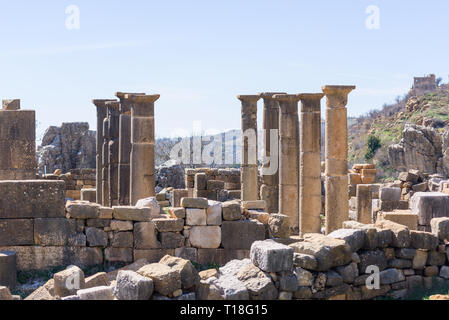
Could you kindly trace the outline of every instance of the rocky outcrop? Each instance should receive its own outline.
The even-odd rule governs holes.
[[[96,142],[95,131],[90,131],[88,123],[63,123],[61,127],[52,126],[47,129],[43,137],[42,142],[37,151],[38,170],[40,174],[49,173],[53,173],[57,168],[63,172],[67,172],[71,169],[96,168]]]
[[[449,174],[449,133],[446,131],[442,136],[438,131],[431,127],[427,127],[413,124],[405,124],[403,132],[403,137],[399,144],[394,144],[389,146],[388,151],[389,162],[393,168],[399,171],[405,171],[414,169],[431,174],[437,173],[446,175]]]
[[[158,192],[165,188],[170,187],[177,189],[185,189],[185,177],[184,168],[180,165],[167,163],[156,168],[156,182],[155,180],[156,187],[156,191]]]

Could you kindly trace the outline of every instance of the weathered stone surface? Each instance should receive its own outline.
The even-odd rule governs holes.
[[[186,211],[186,225],[193,226],[205,226],[207,223],[207,218],[206,209],[187,208]]]
[[[222,203],[216,201],[210,200],[208,201],[207,218],[207,225],[214,225],[218,226],[222,224]]]
[[[430,225],[430,223],[433,218],[444,217],[449,217],[449,195],[444,193],[436,192],[416,192],[412,197],[410,203],[411,211],[419,215],[419,225]]]
[[[201,280],[205,280],[213,277],[217,278],[218,276],[218,270],[216,269],[209,269],[207,270],[206,270],[199,272],[199,275]]]
[[[402,248],[406,248],[410,246],[411,240],[410,233],[409,229],[405,226],[386,220],[380,220],[376,222],[375,226],[380,228],[383,229],[387,229],[392,231],[393,233],[392,245],[393,247]]]
[[[124,221],[116,220],[112,220],[110,226],[111,230],[114,231],[132,231],[133,229],[133,223],[130,221]]]
[[[154,263],[145,266],[139,269],[137,273],[145,277],[152,279],[154,286],[154,291],[159,293],[162,295],[167,296],[178,290],[182,287],[181,275],[180,271],[161,263]]]
[[[179,271],[181,276],[182,289],[187,290],[191,289],[196,285],[197,285],[200,279],[197,271],[191,262],[187,260],[177,257],[167,255],[161,259],[159,263],[166,265],[170,267],[174,270]]]
[[[174,255],[176,250],[172,249],[139,249],[141,250],[135,249],[134,252],[134,260],[140,260],[144,259],[148,262],[145,264],[152,263],[157,263],[159,262],[161,258],[168,254],[170,255]],[[137,270],[133,270],[133,271],[137,271],[138,269]]]
[[[117,282],[114,290],[114,294],[118,300],[149,300],[153,293],[154,288],[152,279],[147,277],[142,276],[133,271],[119,271],[117,277]]]
[[[379,268],[380,271],[385,270],[388,264],[384,253],[382,250],[377,250],[375,251],[365,251],[359,254],[360,260],[361,261],[358,266],[359,267],[359,271],[360,275],[365,273],[368,266],[375,265]]]
[[[161,210],[159,205],[158,202],[155,197],[151,197],[147,198],[138,200],[135,206],[135,207],[140,208],[149,208],[150,210],[150,216],[154,218],[157,218],[160,214]]]
[[[101,229],[91,227],[87,227],[86,230],[86,234],[88,245],[91,247],[107,247],[108,245],[108,236],[106,232],[105,232]]]
[[[383,296],[392,289],[390,285],[381,285],[379,289],[368,289],[368,287],[364,285],[361,288],[361,299],[364,300],[370,300],[380,296]]]
[[[17,282],[17,257],[15,252],[11,251],[0,251],[0,286],[5,286],[11,289],[15,289]]]
[[[318,264],[318,262],[316,258],[312,255],[296,253],[294,253],[293,260],[293,266],[303,268],[309,270],[317,270]]]
[[[440,217],[442,218],[436,218],[432,219],[430,224],[432,232],[440,241],[449,240],[449,218],[445,217]]]
[[[144,222],[149,221],[152,216],[151,215],[151,209],[146,207],[137,207],[121,206],[112,207],[114,212],[113,215],[114,219],[118,220],[131,221],[135,221]]]
[[[217,289],[218,292],[224,300],[249,300],[249,294],[248,290],[245,285],[234,276],[222,276],[217,280],[212,283]]]
[[[222,208],[223,220],[228,221],[234,221],[239,220],[241,219],[242,211],[240,203],[235,201],[229,201],[222,204]]]
[[[438,239],[434,234],[422,231],[412,231],[410,232],[411,236],[411,246],[416,249],[420,249],[435,250],[438,245]]]
[[[113,218],[113,209],[108,207],[100,207],[99,212],[98,220],[99,219],[109,219],[109,220]]]
[[[272,272],[291,271],[293,267],[293,255],[294,251],[293,248],[278,243],[272,240],[267,240],[263,241],[257,241],[252,244],[250,254],[252,263],[258,267],[262,270],[266,272]]]
[[[86,202],[76,201],[72,201],[74,202],[67,202],[66,207],[68,217],[74,219],[95,219],[99,217],[100,205],[92,203]]]
[[[64,218],[54,218],[44,219],[39,218],[34,220],[34,242],[36,245],[49,246],[56,246],[75,245],[74,241],[77,234],[77,229],[76,220],[71,220]]]
[[[238,249],[249,250],[253,242],[265,239],[265,226],[259,222],[255,221],[242,221],[223,221],[222,228],[222,241],[221,241],[223,248],[228,249]]]
[[[105,260],[112,262],[132,262],[133,260],[133,252],[132,248],[117,248],[109,247],[105,249]]]
[[[101,287],[97,287],[86,289],[78,290],[76,295],[81,299],[79,300],[88,300],[86,301],[98,300],[102,301],[109,300],[114,300],[113,293],[113,288],[109,286],[99,286]]]
[[[416,254],[416,249],[408,248],[399,248],[401,249],[396,249],[395,252],[396,257],[403,259],[407,259],[412,260]]]
[[[398,282],[405,281],[405,277],[402,271],[398,269],[388,269],[381,271],[379,275],[380,277],[380,281],[381,285],[390,284]]]
[[[420,270],[424,269],[425,265],[426,265],[428,253],[424,250],[417,250],[413,259],[413,263],[412,265],[413,269]]]
[[[156,219],[151,220],[155,225],[157,230],[160,232],[179,232],[183,230],[184,228],[184,220],[182,219],[175,219],[160,218]]]
[[[208,207],[208,200],[205,198],[182,198],[181,201],[181,206],[185,208],[190,208],[207,209]]]
[[[418,228],[418,215],[411,212],[412,211],[406,210],[396,210],[393,212],[379,212],[378,214],[378,218],[376,219],[383,220],[387,220],[406,226],[411,230],[417,230]]]
[[[2,301],[13,300],[13,296],[12,296],[8,287],[4,286],[0,286],[0,301]]]
[[[352,260],[352,253],[350,248],[344,240],[335,239],[319,234],[304,234],[304,241],[294,243],[290,245],[296,253],[299,253],[312,255],[317,259],[318,263],[317,271],[326,271],[333,267],[349,264]]]
[[[199,248],[219,248],[222,240],[221,228],[217,226],[195,226],[190,229],[190,234],[189,238],[190,242],[194,247]]]
[[[428,252],[427,265],[429,265],[440,266],[445,264],[446,260],[446,254],[442,252],[434,251],[430,251]]]
[[[270,277],[265,273],[255,266],[251,264],[249,264],[238,272],[236,276],[238,280],[239,280],[244,284],[248,291],[251,300],[274,300],[278,297],[278,293]]]
[[[339,229],[329,234],[328,237],[344,240],[350,247],[353,252],[356,252],[363,247],[365,243],[366,237],[365,233],[361,230],[355,229]]]
[[[408,268],[412,268],[412,262],[411,260],[403,259],[393,259],[388,261],[388,267],[391,268],[404,269]]]
[[[270,214],[270,216],[268,222],[269,230],[271,237],[278,238],[288,238],[290,235],[290,220],[289,216],[281,214]]]
[[[442,278],[447,279],[449,279],[449,267],[447,266],[442,266],[440,270],[439,276]]]
[[[85,287],[83,288],[91,288],[101,286],[109,286],[110,284],[110,282],[106,273],[104,272],[99,272],[89,277],[85,278]]]
[[[115,248],[132,248],[134,243],[133,234],[132,232],[117,232],[119,233],[115,233],[113,237],[111,242],[111,246]]]
[[[45,301],[52,300],[56,300],[56,298],[49,292],[45,286],[41,286],[24,299],[24,300]]]
[[[65,218],[64,204],[65,194],[65,183],[61,181],[31,180],[26,181],[0,181],[0,211],[0,219],[40,218]]]
[[[76,294],[78,290],[85,288],[85,282],[84,273],[78,266],[72,266],[64,270],[55,274],[54,275],[54,291],[55,295],[60,297],[64,297]]]
[[[291,292],[294,292],[298,290],[298,280],[294,272],[286,272],[278,278],[279,282],[279,290]]]
[[[135,262],[118,269],[116,269],[107,273],[108,278],[111,282],[112,281],[116,280],[119,271],[135,271],[135,272],[141,268],[142,267],[149,264],[149,261],[146,259],[135,259]]]
[[[174,208],[169,208],[169,214],[171,218],[176,219],[185,219],[186,215],[186,211],[185,208],[179,207],[172,207]]]
[[[30,245],[34,244],[33,224],[33,220],[29,219],[5,219],[0,221],[0,246]]]
[[[345,266],[340,266],[336,268],[336,270],[340,275],[345,283],[353,283],[355,278],[359,276],[359,272],[358,268],[357,263],[353,262]]]
[[[157,234],[156,227],[153,221],[149,222],[140,222],[134,224],[134,249],[156,249],[161,248],[161,244],[157,239]]]
[[[184,236],[179,233],[171,232],[160,232],[159,235],[159,239],[161,243],[161,247],[164,249],[173,249],[181,247],[183,247],[185,243],[185,239]]]
[[[241,269],[242,269],[248,265],[252,264],[251,260],[249,259],[245,259],[239,260],[235,259],[227,263],[222,267],[219,268],[220,277],[223,276],[231,276],[235,277]]]
[[[177,248],[176,247],[174,256],[181,258],[198,263],[198,250],[197,248],[189,247],[184,247],[182,248]]]
[[[382,187],[379,192],[379,199],[382,201],[400,201],[401,199],[401,188],[395,187]]]

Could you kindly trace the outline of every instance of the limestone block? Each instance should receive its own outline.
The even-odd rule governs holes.
[[[250,254],[252,263],[258,267],[262,270],[266,272],[272,272],[291,271],[293,267],[293,249],[287,246],[276,242],[272,240],[266,240],[264,241],[257,241],[252,244]]]
[[[198,272],[190,261],[182,258],[170,256],[171,255],[166,255],[161,259],[159,263],[164,264],[168,266],[174,270],[180,271],[181,277],[182,289],[187,291],[195,287],[199,282],[200,278]]]
[[[207,225],[214,226],[220,226],[222,223],[222,203],[217,201],[209,200],[208,203],[208,208],[206,213],[207,215]]]
[[[186,210],[186,225],[191,226],[205,226],[207,223],[207,216],[206,209],[188,208]]]
[[[153,293],[154,287],[152,278],[144,277],[133,271],[127,271],[123,270],[118,272],[117,278],[117,282],[114,290],[114,294],[118,300],[149,300]]]
[[[110,262],[132,262],[134,257],[133,256],[133,249],[131,248],[117,248],[109,247],[105,249],[105,260],[109,261]]]
[[[169,209],[169,213],[171,218],[176,219],[185,219],[186,215],[186,209],[181,207],[173,207]]]
[[[392,231],[393,233],[393,241],[392,243],[393,247],[400,248],[405,248],[409,247],[411,242],[410,233],[409,229],[405,226],[386,220],[379,220],[381,221],[376,221],[376,222],[375,226],[380,228],[383,229],[387,229]]]
[[[422,231],[412,231],[410,232],[411,236],[411,246],[416,249],[418,249],[435,250],[438,245],[438,238],[434,235],[431,233],[426,232]]]
[[[427,265],[438,266],[444,265],[446,261],[446,254],[443,252],[434,251],[430,251],[428,252]]]
[[[39,218],[34,220],[34,242],[36,245],[49,246],[62,246],[74,244],[74,240],[77,234],[77,229],[76,220],[71,220],[63,218]]]
[[[173,249],[177,248],[182,247],[185,245],[185,240],[184,236],[179,233],[173,232],[160,232],[159,235],[159,239],[161,243],[161,247],[164,249]]]
[[[449,218],[445,217],[440,217],[442,218],[436,218],[432,219],[430,224],[431,226],[432,233],[436,236],[437,236],[440,241],[449,240]]]
[[[254,200],[250,201],[242,201],[241,204],[242,208],[248,210],[261,210],[265,212],[267,211],[267,202],[264,200]]]
[[[222,204],[222,206],[223,220],[228,221],[234,221],[239,220],[241,219],[242,211],[241,204],[235,201],[229,201]]]
[[[72,201],[74,202],[69,201],[66,205],[67,214],[68,218],[75,219],[95,219],[99,217],[100,205],[93,203],[77,201]]]
[[[340,239],[345,241],[350,247],[353,252],[357,252],[359,250],[364,246],[366,239],[366,235],[362,230],[354,229],[339,229],[329,234],[328,237],[336,239]]]
[[[118,220],[131,221],[135,221],[142,222],[149,221],[152,216],[151,213],[151,209],[146,207],[140,207],[120,206],[116,206],[112,208],[114,212],[113,215],[114,219]]]
[[[271,237],[276,238],[287,239],[290,235],[290,222],[291,220],[289,216],[281,214],[270,214],[269,221],[268,219],[269,233],[270,233]]]
[[[197,248],[189,247],[184,247],[182,248],[177,248],[176,247],[174,256],[182,258],[190,261],[197,262],[198,262],[198,250]]]
[[[340,266],[335,269],[339,273],[342,278],[343,282],[348,283],[353,283],[355,279],[355,278],[359,276],[359,272],[358,268],[357,263],[353,262],[345,266]]]
[[[86,234],[88,245],[91,247],[107,247],[108,245],[108,236],[106,232],[99,228],[87,227],[86,230]]]
[[[85,288],[85,280],[83,271],[79,267],[75,266],[71,266],[67,268],[67,269],[57,273],[53,276],[54,282],[54,293],[56,296],[63,297],[74,295],[76,294],[78,290]]]
[[[7,219],[1,220],[0,218],[0,246],[34,245],[33,223],[33,219]]]
[[[395,187],[382,187],[379,192],[379,199],[382,201],[400,201],[401,199],[401,188]]]
[[[160,232],[179,232],[183,230],[184,226],[184,219],[175,219],[159,218],[157,219],[153,219],[152,221],[155,225],[157,230]]]
[[[361,274],[365,274],[366,272],[367,267],[372,266],[370,265],[375,265],[380,269],[378,270],[382,271],[387,268],[388,263],[387,262],[384,252],[381,250],[377,250],[373,251],[366,251],[359,254],[360,259],[360,263],[358,265],[360,275]]]
[[[428,255],[427,251],[423,250],[416,250],[415,257],[414,255],[413,261],[412,268],[418,270],[423,270],[426,264]]]
[[[135,261],[144,259],[146,261],[145,265],[149,263],[154,263],[158,262],[166,255],[174,255],[176,250],[172,249],[135,249],[134,252],[134,259]],[[140,266],[141,267],[144,265]]]
[[[143,222],[135,223],[134,228],[134,249],[157,249],[161,248],[161,244],[157,239],[157,232],[155,224],[151,221],[152,222]]]
[[[97,287],[86,289],[78,290],[76,295],[78,296],[80,300],[94,301],[96,300],[103,301],[110,300],[114,300],[113,293],[113,288],[109,286],[99,286],[101,287]]]
[[[401,172],[398,177],[399,180],[405,182],[411,182],[414,184],[418,183],[419,175],[416,174],[411,172]]]
[[[130,221],[124,221],[116,220],[112,220],[110,224],[110,227],[112,231],[129,231],[133,230],[133,223]]]
[[[7,100],[2,100],[2,106],[3,110],[10,110],[8,111],[15,110],[19,110],[20,108],[20,99],[11,99]]]
[[[213,282],[213,286],[215,286],[218,292],[224,300],[249,300],[249,294],[248,290],[244,284],[234,276],[222,276],[217,280]]]
[[[133,232],[118,232],[114,234],[111,242],[111,246],[115,248],[132,248],[133,246],[134,241],[133,236]]]
[[[4,286],[0,286],[0,301],[4,301],[13,300],[13,296],[12,296],[8,287]]]
[[[151,217],[158,217],[160,214],[161,210],[159,205],[158,202],[155,197],[148,197],[150,198],[141,199],[137,201],[136,206],[138,208],[149,208]]]
[[[411,197],[410,205],[412,212],[418,214],[419,218],[419,225],[430,225],[430,223],[433,218],[444,217],[449,217],[449,195],[444,193],[436,192],[417,192]]]
[[[270,276],[263,272],[257,267],[251,264],[249,264],[243,268],[237,273],[236,278],[244,284],[248,291],[251,300],[274,300],[278,298],[278,292]]]
[[[205,198],[182,198],[181,201],[181,206],[185,208],[190,208],[207,209],[208,207],[208,200]]]
[[[192,246],[198,248],[217,248],[221,245],[222,235],[221,228],[218,226],[194,226],[190,231],[190,235],[189,239]]]
[[[418,215],[414,213],[409,210],[396,210],[393,212],[380,212],[377,219],[382,220],[388,220],[405,226],[409,228],[409,230],[417,230],[418,228]]]
[[[294,253],[293,262],[294,267],[298,267],[309,270],[313,270],[313,271],[317,270],[318,264],[318,262],[316,258],[312,255],[298,253]]]
[[[64,203],[65,195],[65,185],[63,181],[46,181],[37,180],[33,181],[0,181],[0,211],[0,219],[43,218],[61,218],[65,217]]]
[[[390,212],[396,210],[408,210],[409,208],[409,202],[406,200],[401,200],[399,201],[381,201],[379,202],[380,206],[379,205],[379,210],[382,211]]]
[[[12,290],[16,287],[17,281],[17,260],[16,253],[12,251],[0,251],[0,286],[5,286]]]
[[[259,222],[253,221],[242,221],[224,221],[222,225],[222,244],[223,248],[228,249],[238,249],[249,250],[253,242],[265,239],[265,229],[264,225]]]
[[[110,284],[110,282],[106,273],[104,272],[99,272],[89,277],[85,278],[85,288],[91,288],[101,286],[109,286]]]
[[[182,287],[181,275],[180,271],[161,263],[154,263],[145,266],[139,269],[137,273],[145,277],[152,279],[154,286],[154,291],[162,295],[167,296],[178,290]]]
[[[86,201],[95,203],[96,201],[96,189],[90,188],[83,188],[80,193],[81,197],[80,198],[81,201]]]
[[[224,189],[224,183],[223,181],[215,180],[208,180],[207,183],[207,190],[210,191],[215,191]]]
[[[172,207],[180,207],[181,205],[181,199],[185,197],[188,197],[188,190],[186,189],[174,189],[171,194],[172,194],[171,203]]]
[[[296,242],[290,245],[296,253],[306,254],[314,256],[317,260],[318,264],[317,269],[319,271],[326,271],[332,267],[335,267],[348,264],[352,261],[352,254],[351,249],[347,243],[343,240],[331,238],[320,234],[304,234],[304,241],[300,242]]]

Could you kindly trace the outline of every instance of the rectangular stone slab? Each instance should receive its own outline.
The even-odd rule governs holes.
[[[61,181],[28,180],[30,181],[0,181],[0,219],[36,218],[61,218],[65,217],[64,203],[65,195],[65,183]]]

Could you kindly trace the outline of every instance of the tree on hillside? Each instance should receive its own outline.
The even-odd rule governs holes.
[[[379,138],[373,135],[372,135],[368,137],[367,150],[365,154],[365,160],[368,161],[368,162],[372,160],[374,156],[377,151],[381,146],[381,143]]]

